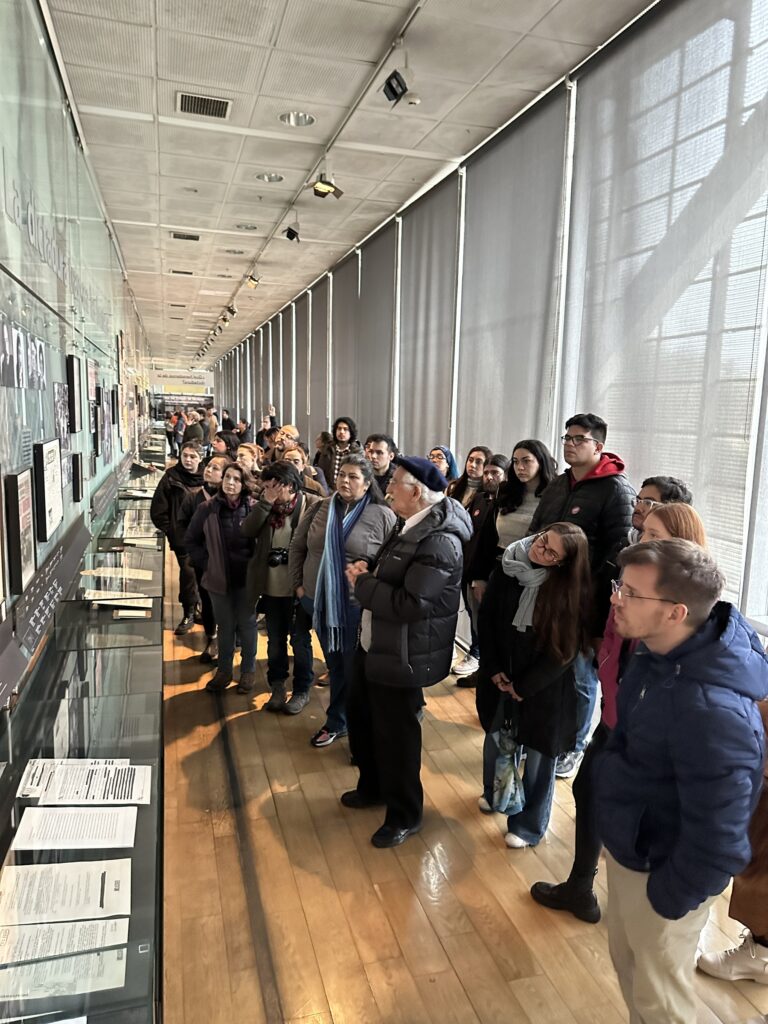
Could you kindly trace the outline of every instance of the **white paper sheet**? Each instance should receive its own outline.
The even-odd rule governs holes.
[[[131,862],[129,858],[40,865],[7,865],[0,874],[0,925],[19,925],[103,918],[129,915],[131,907]]]
[[[0,970],[0,999],[38,999],[55,998],[124,987],[126,970],[127,948],[123,948],[44,961]]]
[[[52,784],[53,777],[58,767],[70,765],[90,767],[99,767],[129,764],[129,758],[107,759],[38,758],[29,760],[26,767],[17,791],[17,798],[40,799]]]
[[[40,797],[40,805],[107,805],[114,806],[136,804],[150,804],[151,767],[140,765],[94,765],[82,760],[79,764],[60,765],[53,776],[52,782]]]
[[[81,576],[89,577],[118,578],[147,581],[152,579],[153,574],[151,570],[128,567],[103,566],[97,568],[81,569]]]
[[[141,537],[131,538],[127,537],[123,539],[123,547],[139,547],[155,549],[157,548],[157,541],[149,537]]]
[[[14,850],[60,850],[132,848],[134,844],[137,812],[137,807],[98,808],[84,807],[67,808],[57,807],[28,807],[24,812],[11,845]]]
[[[130,600],[143,599],[147,599],[149,595],[139,592],[133,592],[122,590],[112,590],[106,589],[93,588],[84,590],[83,599],[98,602],[113,599],[125,599]]]
[[[46,923],[18,926],[0,926],[0,965],[4,965],[102,949],[126,944],[128,939],[129,918],[115,918],[103,920],[91,920],[61,923]]]

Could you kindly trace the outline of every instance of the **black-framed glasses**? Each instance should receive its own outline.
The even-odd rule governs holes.
[[[565,433],[567,434],[562,435],[560,439],[563,444],[571,444],[576,447],[583,445],[587,441],[592,441],[599,444],[598,439],[592,437],[588,435],[580,434],[572,435]]]
[[[682,603],[672,599],[640,595],[626,592],[622,587],[622,580],[611,580],[612,593],[619,601],[636,600],[650,600],[675,604]]]
[[[561,560],[560,553],[548,545],[548,532],[546,531],[536,535],[534,538],[534,543],[541,541],[543,545],[542,552],[544,558],[553,565],[558,564]]]

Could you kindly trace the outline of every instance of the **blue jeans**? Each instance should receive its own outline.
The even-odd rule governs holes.
[[[241,672],[251,672],[255,671],[257,634],[255,609],[247,598],[245,586],[224,594],[209,593],[218,629],[219,654],[218,661],[218,670],[232,675],[236,631],[241,645]]]
[[[522,776],[525,805],[519,813],[508,817],[508,830],[533,845],[537,845],[545,834],[550,818],[554,791],[556,759],[526,747],[525,767]],[[498,747],[492,735],[502,726],[504,701],[500,699],[499,708],[491,730],[486,733],[483,748],[483,794],[489,804],[493,805],[493,787]],[[517,765],[519,770],[522,751],[519,747]]]
[[[292,690],[294,694],[308,693],[313,681],[313,660],[310,631],[311,619],[294,597],[282,597],[262,596],[261,607],[265,613],[267,636],[267,679],[270,685],[287,680],[289,673],[288,642],[289,636],[294,657]]]
[[[347,732],[346,699],[348,682],[352,676],[357,639],[362,610],[358,605],[351,605],[349,611],[349,629],[345,651],[329,651],[328,640],[324,630],[319,629],[318,636],[330,678],[330,699],[326,715],[325,728],[331,732]],[[302,606],[311,616],[313,608],[313,601],[306,596],[300,600]]]
[[[581,752],[585,751],[591,732],[591,726],[597,699],[598,683],[598,676],[593,664],[593,655],[591,650],[586,657],[580,652],[573,666],[575,680],[577,719],[577,734],[575,750]]]

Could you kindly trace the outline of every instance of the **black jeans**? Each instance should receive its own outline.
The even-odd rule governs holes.
[[[209,593],[202,585],[202,572],[195,567],[195,574],[203,624],[207,637],[211,638],[215,636],[216,632],[216,621]]]
[[[611,730],[601,721],[598,725],[586,750],[572,787],[576,810],[575,825],[575,848],[570,880],[582,887],[592,887],[592,881],[597,868],[602,845],[597,826],[595,800],[594,774],[596,757],[601,753],[611,735]]]
[[[188,554],[174,551],[179,567],[179,600],[185,616],[191,615],[199,599],[197,584],[196,573]]]
[[[294,658],[292,691],[294,695],[308,692],[313,682],[313,658],[311,642],[311,618],[295,597],[275,597],[263,595],[260,605],[265,614],[267,633],[267,659],[268,663],[267,678],[269,684],[286,681],[289,674],[288,641],[289,636]]]
[[[383,801],[386,805],[385,825],[395,828],[412,828],[421,823],[423,810],[423,791],[420,778],[422,734],[418,714],[424,700],[421,687],[394,687],[371,682],[366,676],[366,653],[359,648],[355,653],[347,697],[347,716],[350,750],[360,774],[357,790],[366,799]]]

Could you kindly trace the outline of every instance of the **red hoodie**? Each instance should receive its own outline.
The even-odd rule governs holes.
[[[578,484],[591,479],[619,475],[623,473],[625,468],[625,464],[621,458],[613,453],[603,452],[599,462],[583,477],[578,481],[574,478],[571,469],[568,470],[568,476],[569,484],[572,490]]]

